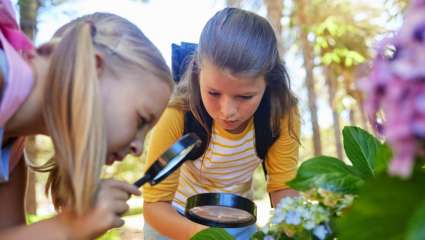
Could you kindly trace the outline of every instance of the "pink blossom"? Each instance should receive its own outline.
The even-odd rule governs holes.
[[[394,158],[390,165],[389,172],[394,175],[405,177],[410,176],[414,165],[414,161],[416,156],[424,154],[423,143],[425,139],[425,0],[414,0],[408,10],[402,27],[393,38],[384,40],[378,47],[378,53],[373,63],[371,72],[368,78],[361,82],[360,88],[366,95],[365,109],[369,117],[376,122],[376,114],[382,110],[384,114],[383,133],[394,150]],[[392,50],[392,54],[388,54]]]

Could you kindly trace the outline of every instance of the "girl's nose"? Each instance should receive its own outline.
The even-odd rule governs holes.
[[[224,99],[221,104],[221,114],[225,121],[226,120],[233,120],[232,118],[236,115],[237,111],[237,107],[233,101],[231,99],[227,98],[228,99]]]
[[[134,155],[135,156],[140,156],[142,154],[143,150],[143,141],[139,140],[140,139],[136,139],[132,141],[130,145],[130,154]]]

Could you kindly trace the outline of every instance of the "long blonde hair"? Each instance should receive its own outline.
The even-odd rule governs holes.
[[[169,69],[159,51],[145,35],[136,26],[125,19],[115,15],[106,13],[97,13],[81,17],[65,25],[56,32],[51,43],[53,45],[45,92],[43,115],[47,128],[48,133],[53,140],[55,153],[54,157],[42,166],[33,167],[36,171],[51,172],[46,186],[46,192],[50,192],[56,209],[60,209],[65,206],[80,215],[92,206],[100,179],[101,169],[105,162],[107,151],[107,144],[99,82],[97,75],[95,55],[96,51],[104,53],[105,58],[105,67],[113,73],[117,74],[121,70],[129,68],[143,70],[145,74],[151,74],[168,83],[171,88],[173,83]]]

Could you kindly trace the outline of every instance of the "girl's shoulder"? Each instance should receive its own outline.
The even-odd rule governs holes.
[[[179,109],[174,107],[167,107],[164,111],[162,115],[161,114],[161,118],[165,117],[168,118],[168,117],[172,118],[176,118],[180,119],[181,118],[183,120],[185,112],[185,111]]]
[[[179,131],[177,132],[183,131],[184,125],[184,111],[178,109],[174,107],[167,107],[162,114],[158,122],[155,126],[157,128],[162,128],[171,130],[174,129],[174,131]]]
[[[296,106],[291,107],[286,113],[281,116],[280,121],[281,125],[288,125],[288,123],[292,123],[300,121],[301,118],[300,115],[299,111],[298,106],[294,105]]]

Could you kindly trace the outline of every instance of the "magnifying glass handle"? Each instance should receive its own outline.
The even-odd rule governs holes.
[[[151,179],[150,175],[146,175],[136,181],[133,185],[137,186],[139,188],[147,182],[149,182]]]

